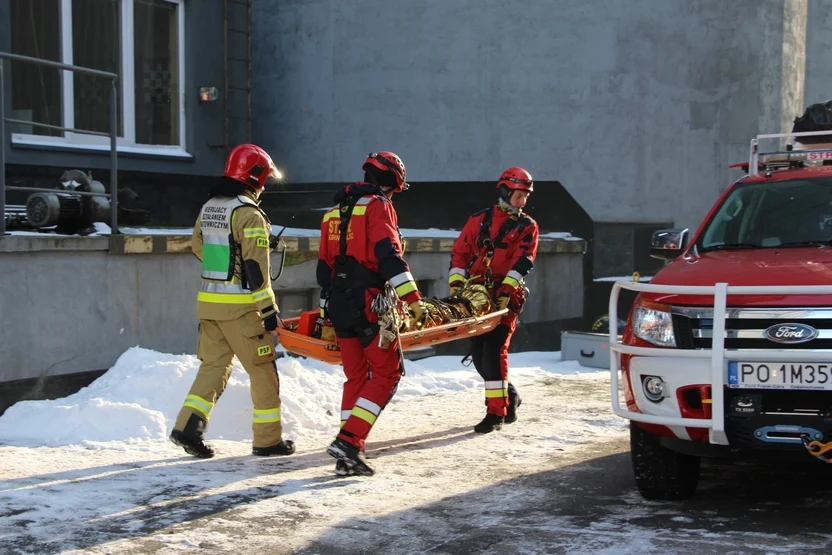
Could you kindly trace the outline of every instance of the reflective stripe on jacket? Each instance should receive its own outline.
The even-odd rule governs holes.
[[[200,285],[197,300],[197,316],[202,319],[224,320],[236,318],[250,311],[259,310],[263,318],[277,311],[274,294],[271,287],[269,257],[271,250],[269,246],[270,224],[254,200],[244,194],[236,197],[214,197],[205,204],[195,225],[192,244],[194,253],[202,262]]]

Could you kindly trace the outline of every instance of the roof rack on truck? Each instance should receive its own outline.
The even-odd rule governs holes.
[[[761,134],[751,139],[749,164],[736,164],[731,167],[741,167],[751,175],[758,175],[761,167],[766,170],[796,168],[818,165],[832,165],[832,131],[813,131],[809,132],[797,132],[773,134]],[[775,139],[784,138],[790,139],[784,151],[759,152],[759,143],[761,139]],[[829,143],[822,143],[817,140],[802,142],[798,138],[825,136],[829,137]],[[806,148],[806,143],[811,144],[813,148]]]

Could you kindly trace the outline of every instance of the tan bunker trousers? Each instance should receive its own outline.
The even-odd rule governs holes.
[[[250,392],[254,408],[253,419],[253,447],[270,447],[282,440],[281,407],[279,395],[279,384],[272,337],[265,330],[262,320],[257,312],[251,311],[234,320],[200,320],[197,356],[202,363],[184,404],[178,415],[174,429],[183,431],[192,415],[196,415],[208,423],[212,409],[224,390],[231,374],[233,358],[236,354],[250,378]]]

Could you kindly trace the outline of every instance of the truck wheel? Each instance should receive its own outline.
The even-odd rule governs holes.
[[[656,437],[644,431],[631,421],[630,426],[631,456],[634,475],[637,487],[644,498],[650,500],[683,500],[693,496],[698,485],[700,470],[700,457],[677,453],[662,446]]]

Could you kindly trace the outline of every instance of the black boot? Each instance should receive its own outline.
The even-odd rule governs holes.
[[[368,465],[363,455],[357,447],[340,438],[336,438],[327,449],[327,453],[345,464],[347,468],[353,471],[355,475],[364,476],[370,476],[374,474],[374,470]]]
[[[214,449],[209,445],[204,442],[203,437],[204,432],[207,427],[207,422],[195,414],[192,414],[187,422],[183,431],[173,430],[168,438],[175,444],[184,449],[186,453],[199,458],[212,458],[215,454]]]
[[[190,436],[181,431],[174,430],[170,435],[170,440],[178,446],[184,448],[185,452],[196,457],[205,459],[214,457],[215,453],[212,447],[204,442],[203,438]]]
[[[495,414],[487,413],[484,419],[474,427],[474,432],[484,434],[501,429],[504,422],[504,417]]]
[[[511,383],[508,384],[509,404],[507,408],[507,414],[504,420],[505,424],[509,424],[513,423],[517,420],[516,409],[521,405],[522,401],[516,389]]]
[[[253,447],[252,454],[256,456],[285,456],[293,454],[295,451],[295,446],[293,441],[289,440],[281,440],[280,442],[272,446],[264,447]]]
[[[350,476],[355,474],[354,470],[348,467],[346,463],[340,459],[336,461],[335,472],[336,476]]]

